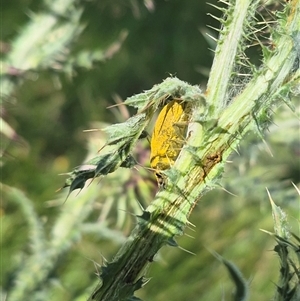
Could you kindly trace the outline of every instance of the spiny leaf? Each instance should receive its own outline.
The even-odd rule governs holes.
[[[85,165],[83,165],[75,169],[69,174],[69,178],[65,182],[64,188],[69,186],[69,194],[73,191],[77,189],[83,189],[87,180],[92,179],[96,177],[103,176],[113,172],[120,166],[124,168],[132,168],[136,163],[135,159],[130,155],[124,158],[126,151],[122,156],[119,151],[115,151],[115,152],[102,155],[96,157],[91,160]]]
[[[272,208],[272,217],[273,215],[275,233],[280,237],[285,239],[289,239],[290,236],[289,225],[287,221],[287,217],[285,213],[280,207],[275,204],[267,188],[267,191]]]
[[[109,137],[105,145],[112,145],[121,143],[124,144],[124,140],[132,140],[137,134],[141,135],[144,131],[141,131],[141,126],[146,120],[146,115],[144,114],[139,114],[130,118],[125,122],[111,125],[103,129],[103,131],[107,133]]]
[[[234,301],[244,301],[248,299],[248,285],[244,278],[242,274],[236,265],[229,261],[228,261],[216,252],[212,250],[208,250],[221,262],[222,262],[227,269],[231,278],[235,285],[236,289],[234,295]]]
[[[161,84],[156,85],[152,88],[138,95],[135,95],[127,99],[124,104],[132,106],[138,108],[139,110],[143,110],[151,106],[156,110],[161,104],[164,105],[167,100],[172,100],[177,98],[181,98],[186,101],[194,100],[202,98],[201,89],[197,86],[192,86],[185,82],[180,80],[175,77],[169,77],[164,80]]]

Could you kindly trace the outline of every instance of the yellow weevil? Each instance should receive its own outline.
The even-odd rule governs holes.
[[[151,149],[150,160],[150,167],[155,170],[155,173],[159,186],[164,186],[164,179],[160,171],[168,169],[174,164],[183,146],[185,140],[188,123],[190,115],[191,107],[189,103],[185,102],[181,99],[174,99],[163,107],[157,118],[152,135],[150,145]]]

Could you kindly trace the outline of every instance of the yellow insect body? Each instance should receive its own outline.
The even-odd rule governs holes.
[[[164,106],[157,118],[152,135],[151,142],[150,167],[155,169],[157,178],[159,184],[162,184],[162,177],[158,171],[169,169],[174,164],[183,146],[186,135],[187,127],[190,114],[189,104],[179,99],[176,99]]]

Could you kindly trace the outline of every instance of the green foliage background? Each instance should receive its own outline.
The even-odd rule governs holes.
[[[75,6],[84,10],[79,23],[86,27],[68,46],[65,64],[54,62],[52,66],[15,75],[9,74],[16,83],[14,94],[2,96],[1,116],[17,132],[9,136],[2,127],[1,147],[3,151],[1,171],[2,183],[9,187],[14,187],[25,193],[13,200],[3,193],[1,204],[1,277],[2,297],[15,288],[15,277],[31,253],[31,233],[21,205],[25,196],[32,201],[35,210],[46,230],[46,239],[50,234],[59,213],[81,197],[93,198],[92,210],[69,247],[58,259],[46,281],[40,289],[40,300],[86,300],[96,282],[94,261],[100,263],[111,259],[136,221],[128,213],[140,211],[137,202],[147,205],[156,189],[153,175],[141,167],[138,171],[121,170],[103,180],[99,185],[97,180],[78,195],[74,193],[63,205],[67,192],[54,193],[56,189],[62,186],[64,178],[57,175],[67,172],[96,153],[105,142],[102,132],[83,133],[84,128],[103,128],[103,123],[114,123],[126,119],[127,110],[105,109],[115,103],[116,98],[122,99],[150,88],[171,74],[193,84],[200,84],[204,89],[213,56],[213,44],[200,33],[207,30],[206,25],[218,27],[218,22],[206,14],[220,14],[204,1],[191,0],[187,2],[178,0],[162,1],[121,1],[77,1]],[[259,137],[252,136],[243,141],[239,154],[232,154],[232,163],[228,164],[222,184],[233,196],[221,189],[208,193],[191,215],[191,222],[196,225],[196,229],[186,229],[186,236],[179,238],[180,246],[197,254],[193,256],[179,249],[166,247],[146,274],[153,279],[138,294],[144,300],[221,300],[223,295],[230,301],[232,285],[225,269],[206,248],[212,249],[237,265],[249,281],[252,300],[266,300],[272,297],[278,276],[278,262],[272,250],[275,244],[274,240],[258,229],[273,231],[271,210],[265,187],[269,189],[275,202],[288,213],[292,230],[299,236],[299,201],[291,182],[299,186],[300,178],[299,99],[294,99],[295,112],[284,106],[279,109],[266,136],[267,147]],[[30,20],[30,14],[51,10],[51,2],[19,1],[2,2],[2,18],[1,50],[4,59],[9,55],[14,40]],[[135,154],[143,165],[148,166],[148,142],[144,141]],[[102,52],[99,59],[78,55],[85,50]],[[259,54],[253,50],[250,54],[253,61],[259,60]]]

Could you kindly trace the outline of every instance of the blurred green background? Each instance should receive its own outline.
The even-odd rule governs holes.
[[[77,195],[73,193],[65,204],[67,191],[55,192],[64,182],[64,177],[58,175],[69,171],[97,154],[105,139],[102,132],[82,132],[87,129],[104,127],[104,124],[123,121],[135,111],[121,107],[107,110],[108,106],[151,87],[172,74],[192,84],[199,84],[204,90],[213,58],[214,43],[206,38],[204,31],[216,36],[207,26],[219,27],[218,22],[207,14],[220,15],[219,11],[200,0],[138,1],[71,1],[70,7],[60,15],[51,1],[12,1],[2,2],[2,17],[1,52],[4,65],[0,80],[12,82],[13,88],[9,94],[2,88],[1,175],[3,186],[1,206],[1,285],[3,298],[18,286],[15,281],[32,254],[32,226],[25,202],[27,198],[42,225],[46,241],[51,241],[59,217],[85,198],[90,201],[87,213],[83,211],[80,226],[61,249],[58,257],[52,264],[48,274],[27,300],[85,300],[96,282],[94,261],[100,264],[112,258],[136,222],[129,213],[139,213],[138,201],[146,207],[156,190],[155,179],[151,173],[141,167],[136,170],[121,170],[100,182],[96,181]],[[165,247],[146,273],[152,279],[137,295],[144,300],[223,300],[230,300],[233,287],[226,270],[207,249],[213,249],[239,267],[250,286],[251,300],[266,300],[272,297],[279,272],[279,266],[273,248],[275,244],[274,239],[258,229],[273,231],[271,210],[265,187],[269,189],[275,202],[288,213],[291,229],[299,236],[299,200],[292,182],[299,186],[300,178],[299,99],[293,99],[294,113],[285,104],[277,110],[264,142],[256,135],[247,135],[237,153],[232,154],[231,162],[227,164],[222,184],[232,195],[219,188],[207,194],[191,214],[191,222],[196,225],[196,229],[186,229],[186,235],[177,239],[181,246],[197,254],[193,256],[179,249]],[[83,9],[78,23],[83,28],[48,61],[33,69],[20,70],[9,58],[18,36],[24,36],[20,50],[31,42],[33,37],[25,34],[26,27],[35,17],[45,13],[55,16],[58,25],[67,24],[71,15]],[[149,143],[144,141],[137,147],[136,156],[142,165],[149,166]],[[53,36],[44,36],[51,46],[57,42]],[[253,50],[251,59],[259,61],[259,54]],[[23,192],[12,197],[13,187]]]

